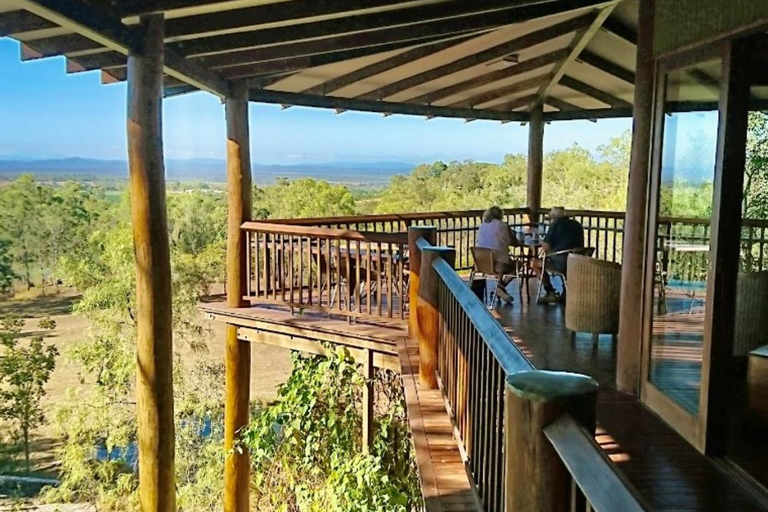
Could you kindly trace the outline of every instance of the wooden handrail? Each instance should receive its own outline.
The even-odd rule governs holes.
[[[651,510],[643,502],[638,493],[618,469],[613,461],[609,459],[591,435],[568,414],[565,414],[543,429],[544,433],[556,451],[578,487],[596,512],[640,512]]]
[[[453,268],[444,260],[436,260],[433,264],[434,269],[459,303],[495,358],[507,375],[523,371],[536,370],[530,361],[511,340],[501,325],[491,314],[465,282],[461,279]]]
[[[241,229],[251,232],[255,232],[301,236],[309,236],[317,238],[330,239],[339,239],[353,241],[362,241],[388,243],[407,243],[407,234],[403,233],[395,233],[360,231],[309,226],[301,226],[263,222],[247,221],[241,225]]]
[[[311,226],[333,224],[364,223],[383,222],[412,221],[442,219],[477,217],[482,215],[483,210],[460,210],[456,211],[428,212],[389,214],[359,215],[331,217],[321,217],[297,219],[269,219],[273,223],[291,225],[302,225]],[[523,214],[529,211],[527,208],[511,208],[503,209],[505,214]]]

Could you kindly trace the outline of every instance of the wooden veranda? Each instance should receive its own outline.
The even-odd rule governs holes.
[[[175,511],[170,270],[161,123],[163,98],[203,90],[224,99],[227,123],[228,223],[226,306],[208,312],[227,321],[225,443],[228,450],[249,416],[250,344],[271,332],[270,341],[321,354],[318,339],[349,344],[369,375],[375,365],[402,370],[412,420],[423,483],[433,467],[429,505],[445,510],[467,507],[468,500],[484,510],[551,510],[588,504],[597,510],[633,510],[670,505],[656,499],[656,482],[670,481],[662,474],[618,470],[593,440],[595,380],[565,377],[578,393],[563,395],[549,383],[534,407],[520,389],[557,377],[533,369],[541,356],[518,348],[456,273],[470,265],[468,251],[478,212],[260,223],[252,221],[248,101],[380,113],[529,123],[527,209],[507,212],[512,223],[540,218],[544,127],[552,121],[635,116],[626,214],[578,212],[601,258],[622,261],[621,320],[612,377],[597,379],[620,410],[640,414],[620,392],[639,393],[641,381],[644,289],[648,277],[646,232],[653,160],[659,154],[653,144],[659,56],[706,45],[760,25],[748,1],[735,10],[721,0],[400,0],[269,0],[4,0],[0,5],[0,34],[19,41],[22,60],[64,56],[68,73],[100,71],[103,83],[128,82],[128,148],[137,280],[138,362],[137,388],[141,509],[145,512]],[[245,512],[249,509],[249,454],[232,452],[227,455],[224,479],[224,510]],[[711,88],[721,78],[693,72],[684,74],[680,83],[698,92],[695,98],[666,104],[668,114],[713,107]],[[295,320],[291,308],[310,309],[350,320]],[[341,340],[332,323],[353,321],[350,341]],[[447,471],[435,465],[434,447],[448,451]],[[458,502],[441,504],[442,489],[460,490]],[[456,443],[430,442],[430,435],[445,436],[449,421]],[[706,500],[717,476],[691,491]],[[596,418],[604,427],[612,421],[601,398]],[[600,357],[579,371],[590,375]],[[544,367],[575,369],[565,362]],[[734,496],[734,508],[748,502]],[[366,420],[365,435],[369,440],[371,423]],[[459,480],[440,484],[443,476]]]

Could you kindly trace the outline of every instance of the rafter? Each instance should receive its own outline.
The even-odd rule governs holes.
[[[632,45],[637,46],[637,32],[633,29],[626,25],[615,17],[609,17],[602,25],[603,30]]]
[[[584,110],[579,107],[575,105],[565,101],[559,99],[552,96],[548,96],[545,103],[561,111],[571,111]]]
[[[323,2],[294,0],[289,3],[270,4],[223,12],[172,19],[167,22],[167,41],[204,38],[199,48],[214,48],[220,45],[227,46],[227,41],[233,34],[258,32],[250,42],[258,46],[363,31],[374,30],[416,23],[445,20],[472,15],[519,8],[524,5],[542,3],[544,0],[487,0],[483,2],[463,2],[459,1],[394,3],[384,0],[353,2],[336,0]],[[197,48],[192,42],[191,48]]]
[[[524,107],[528,107],[536,102],[539,96],[535,93],[533,94],[513,99],[509,101],[498,106],[493,107],[495,111],[497,109],[501,111],[513,111],[516,109]]]
[[[97,70],[104,68],[127,66],[127,61],[126,56],[114,51],[110,51],[96,54],[72,58],[67,58],[66,63],[66,67],[67,73],[74,73]]]
[[[560,49],[519,63],[509,68],[488,73],[414,98],[408,101],[415,103],[431,104],[444,98],[463,92],[481,87],[550,65],[566,57],[568,49]]]
[[[313,96],[297,93],[290,93],[265,90],[251,90],[250,101],[283,105],[292,105],[334,109],[351,110],[389,114],[397,114],[469,119],[481,119],[503,121],[526,121],[529,116],[525,113],[490,111],[419,105],[389,102],[341,98],[326,96]]]
[[[515,52],[528,48],[581,29],[592,23],[595,15],[590,13],[545,28],[538,31],[526,34],[520,37],[450,63],[415,75],[372,91],[360,96],[361,99],[384,99],[406,90],[454,73],[485,63]]]
[[[588,28],[576,36],[574,44],[573,44],[567,57],[556,66],[550,79],[547,83],[542,86],[538,93],[539,96],[538,103],[543,104],[547,97],[565,74],[570,65],[576,60],[579,55],[586,47],[616,6],[617,1],[601,9]]]
[[[634,109],[625,107],[623,108],[593,109],[582,109],[575,111],[568,111],[546,112],[543,115],[545,121],[569,120],[592,120],[610,118],[632,118]]]
[[[360,81],[436,53],[471,39],[475,34],[444,40],[415,47],[387,59],[369,65],[344,75],[332,79],[328,81],[303,91],[304,94],[328,94]]]
[[[22,7],[34,14],[68,29],[105,47],[124,55],[141,50],[141,34],[134,28],[125,26],[120,20],[113,17],[110,13],[92,5],[87,5],[76,0],[19,0]],[[207,90],[221,96],[226,96],[230,88],[224,79],[192,62],[166,49],[164,63],[164,71],[190,85]]]
[[[635,79],[635,74],[621,66],[599,56],[585,49],[579,56],[577,60],[589,65],[626,82],[634,85]]]
[[[619,109],[624,108],[631,108],[631,104],[628,102],[596,88],[590,85],[575,79],[569,76],[563,76],[560,81],[560,85],[564,86],[591,97],[611,106],[613,108]]]
[[[0,13],[0,37],[37,30],[55,28],[55,24],[30,12],[23,10],[12,11]]]
[[[454,108],[470,108],[515,95],[525,91],[533,89],[538,87],[548,79],[550,75],[540,75],[535,77],[477,95],[470,98],[453,103],[447,106]]]

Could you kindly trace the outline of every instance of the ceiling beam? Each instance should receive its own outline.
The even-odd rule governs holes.
[[[364,100],[323,96],[313,96],[297,93],[290,93],[262,90],[250,90],[250,101],[283,105],[290,105],[381,113],[469,119],[481,119],[503,121],[527,121],[529,116],[525,113],[507,112],[451,108],[400,103]]]
[[[607,32],[630,44],[637,46],[637,32],[632,28],[626,25],[615,17],[609,17],[603,24],[602,29]]]
[[[387,59],[382,60],[346,74],[332,79],[318,85],[302,91],[303,94],[312,94],[325,95],[360,81],[436,53],[471,39],[476,34],[449,39],[423,45],[412,48]]]
[[[550,75],[541,75],[477,95],[470,98],[453,103],[447,106],[454,108],[472,108],[478,105],[482,105],[497,100],[512,96],[528,90],[534,89],[539,87],[549,79]]]
[[[591,24],[595,15],[591,13],[564,21],[537,31],[526,34],[520,37],[455,61],[412,76],[369,92],[359,97],[362,99],[384,99],[398,93],[451,74],[491,61],[581,29]]]
[[[68,57],[66,60],[66,69],[67,73],[76,73],[96,70],[104,68],[127,66],[127,56],[114,51],[106,52],[72,58]]]
[[[538,96],[535,92],[534,94],[529,95],[513,99],[507,102],[492,108],[502,111],[513,111],[516,109],[529,106],[536,103]]]
[[[290,1],[204,15],[186,17],[168,20],[166,31],[166,41],[181,41],[195,39],[184,49],[189,54],[204,53],[228,46],[230,39],[241,34],[244,47],[262,46],[370,30],[380,30],[384,28],[452,19],[467,16],[519,8],[526,5],[542,3],[546,0],[486,0],[482,2],[444,1],[438,3],[425,1],[404,3],[383,0],[365,1],[349,1],[333,0],[324,2],[300,0]]]
[[[547,97],[565,74],[567,70],[589,43],[616,6],[618,2],[614,2],[605,7],[600,10],[588,28],[577,35],[574,43],[571,47],[568,56],[556,66],[549,81],[542,86],[538,92],[539,96],[538,103],[543,105]]]
[[[134,28],[125,26],[120,20],[113,17],[109,12],[77,0],[19,0],[21,6],[34,14],[66,28],[103,46],[124,55],[140,51],[142,35]],[[223,78],[178,55],[174,52],[166,49],[164,53],[164,72],[179,79],[192,86],[212,92],[222,97],[228,96],[230,86]]]
[[[25,10],[18,10],[0,13],[0,37],[37,30],[54,28],[58,25]]]
[[[239,50],[244,50],[330,38],[355,37],[358,45],[366,45],[366,40],[380,33],[389,32],[389,36],[382,42],[392,42],[399,39],[412,39],[418,36],[425,37],[438,34],[446,34],[497,27],[569,9],[572,3],[592,5],[597,0],[572,0],[567,3],[557,0],[549,3],[517,6],[507,4],[506,10],[489,11],[484,7],[487,2],[452,2],[368,15],[347,17],[341,20],[334,20],[235,34],[178,42],[170,46],[188,56],[202,56]],[[491,0],[495,6],[498,0]]]
[[[583,109],[575,105],[565,101],[559,99],[552,96],[548,96],[545,103],[561,111],[572,111],[583,110]]]
[[[629,108],[622,108],[616,109],[612,108],[604,109],[585,109],[551,112],[545,112],[543,115],[544,121],[582,120],[593,120],[609,118],[629,118],[633,116],[633,111],[631,107]]]
[[[560,49],[519,63],[508,68],[491,72],[423,95],[409,100],[412,103],[431,104],[442,99],[470,90],[511,78],[518,75],[535,70],[554,63],[566,57],[569,49]]]
[[[563,86],[591,97],[616,109],[627,108],[631,108],[631,104],[606,92],[600,90],[590,85],[566,75],[561,78],[560,83]]]
[[[633,85],[635,81],[635,74],[621,66],[599,56],[585,49],[578,57],[577,60],[583,63],[593,67]]]

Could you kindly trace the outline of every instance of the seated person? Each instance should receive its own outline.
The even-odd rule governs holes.
[[[503,212],[499,207],[493,206],[483,213],[482,221],[477,234],[476,246],[497,251],[498,255],[495,259],[495,271],[497,275],[515,273],[515,267],[508,251],[510,246],[518,246],[518,242],[509,225],[503,221]],[[507,276],[504,280],[497,283],[496,295],[507,302],[512,302],[512,298],[505,289],[514,276]]]
[[[567,275],[567,254],[557,254],[550,256],[545,255],[571,249],[584,247],[584,236],[583,227],[579,222],[568,217],[566,210],[562,207],[553,207],[549,214],[550,227],[543,241],[540,256],[542,258],[547,257],[546,268]],[[549,275],[542,271],[543,265],[543,259],[533,259],[532,266],[537,275],[542,281],[542,285],[547,294],[537,300],[541,303],[554,303],[560,300],[552,285]]]

